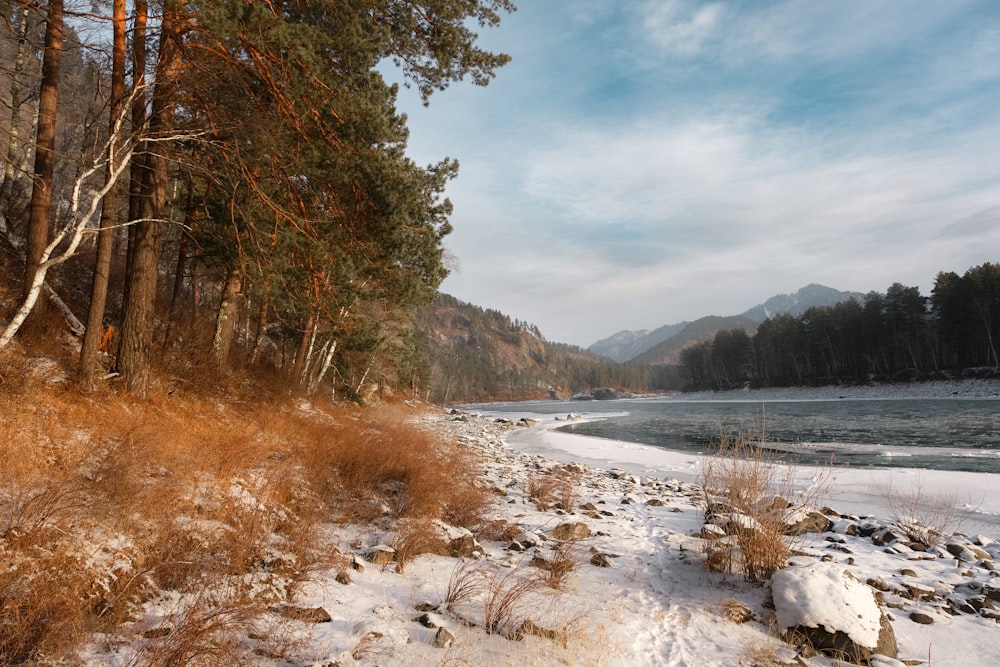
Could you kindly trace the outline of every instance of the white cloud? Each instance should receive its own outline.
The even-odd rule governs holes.
[[[713,34],[721,19],[725,10],[721,3],[710,3],[706,4],[681,0],[654,0],[643,7],[644,14],[642,23],[650,41],[666,52],[687,56],[697,54]]]

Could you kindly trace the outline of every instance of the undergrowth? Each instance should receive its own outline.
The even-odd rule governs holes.
[[[93,631],[117,637],[137,648],[129,664],[209,664],[229,652],[234,637],[251,633],[264,604],[290,598],[309,573],[332,557],[322,527],[336,521],[358,521],[402,527],[400,545],[409,557],[430,547],[421,526],[437,520],[474,529],[482,523],[489,496],[475,486],[476,468],[464,451],[413,425],[416,408],[389,406],[362,409],[314,403],[266,392],[210,393],[175,391],[137,401],[106,391],[84,395],[62,383],[48,383],[17,373],[17,380],[0,383],[0,664],[47,663],[73,659]],[[170,632],[162,637],[136,637],[135,622],[144,607],[167,595],[192,596],[202,602],[175,612]]]

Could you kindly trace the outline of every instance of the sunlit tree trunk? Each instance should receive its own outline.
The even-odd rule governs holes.
[[[88,390],[93,390],[100,341],[103,333],[103,322],[114,241],[113,229],[118,199],[116,189],[110,189],[103,199],[89,315],[80,358],[80,375],[83,386]],[[110,135],[115,136],[114,130],[125,104],[126,15],[126,0],[113,0],[113,38],[110,111]],[[109,160],[105,175],[106,182],[112,178],[113,163]],[[119,141],[111,141],[108,150],[117,153]]]
[[[153,147],[147,141],[145,169],[142,178],[140,216],[135,224],[136,229],[133,262],[122,330],[119,366],[127,391],[143,398],[148,392],[157,285],[159,230],[165,205],[169,165],[164,146]],[[180,64],[181,18],[180,14],[181,2],[165,5],[161,29],[160,46],[148,130],[152,138],[165,137],[173,128],[176,99],[176,77]]]
[[[217,369],[221,370],[225,367],[234,335],[242,280],[242,272],[237,268],[228,270],[218,313],[212,347],[213,360]]]

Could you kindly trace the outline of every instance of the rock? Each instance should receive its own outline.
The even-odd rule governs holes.
[[[393,562],[395,559],[395,549],[387,545],[381,544],[375,546],[365,554],[365,559],[372,564],[383,566]]]
[[[365,570],[365,561],[356,555],[352,557],[351,566],[356,572],[363,573]]]
[[[866,584],[879,591],[884,592],[888,592],[890,589],[890,585],[880,578],[869,578],[866,582]]]
[[[457,558],[467,558],[475,555],[485,553],[482,547],[471,533],[467,533],[451,540],[448,544],[448,552],[450,556]]]
[[[306,623],[327,623],[333,621],[330,615],[324,608],[320,607],[309,608],[290,606],[283,606],[274,609],[274,612],[285,618]]]
[[[591,532],[589,528],[585,523],[579,522],[565,523],[556,526],[550,533],[551,537],[557,540],[563,541],[567,541],[586,538],[590,536]]]
[[[916,623],[924,625],[929,625],[934,623],[933,617],[928,614],[922,612],[914,611],[909,616],[910,620]]]
[[[807,566],[793,566],[775,573],[772,578],[772,593],[778,625],[785,631],[785,640],[794,645],[804,645],[829,656],[854,662],[867,662],[874,653],[896,658],[897,648],[894,633],[886,615],[881,611],[872,590],[860,582],[848,571],[837,565],[815,563]]]
[[[435,636],[433,644],[435,648],[450,648],[455,644],[456,639],[453,633],[443,627],[439,627]]]
[[[902,539],[904,536],[898,532],[888,528],[884,528],[872,534],[872,541],[877,546],[885,546]]]
[[[598,552],[593,555],[590,560],[591,564],[598,567],[602,567],[606,568],[612,566],[611,560],[608,554]]]
[[[339,571],[335,577],[335,581],[343,585],[350,585],[352,582],[350,575],[347,571]]]

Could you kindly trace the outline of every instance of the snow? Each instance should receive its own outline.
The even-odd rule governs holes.
[[[699,478],[704,460],[698,456],[555,431],[565,421],[547,417],[534,427],[514,429],[488,417],[439,415],[427,423],[473,449],[482,462],[482,483],[498,493],[491,517],[517,528],[513,540],[480,539],[484,554],[466,560],[427,554],[412,559],[403,571],[361,560],[391,536],[375,526],[329,526],[330,553],[341,554],[338,565],[312,570],[287,602],[301,608],[323,607],[332,619],[326,623],[308,623],[271,618],[264,634],[288,638],[293,649],[277,658],[259,650],[254,665],[517,665],[523,667],[594,665],[638,667],[728,667],[757,664],[832,667],[843,664],[821,656],[806,657],[782,642],[773,628],[795,624],[837,626],[862,644],[874,646],[881,614],[885,612],[899,644],[898,659],[874,656],[874,665],[1000,665],[1000,625],[989,613],[993,600],[1000,600],[1000,579],[990,567],[1000,556],[1000,475],[906,470],[794,469],[796,491],[838,511],[832,531],[795,538],[790,566],[775,575],[772,586],[747,583],[740,576],[707,570]],[[893,526],[883,491],[917,486],[930,497],[957,491],[972,499],[952,517],[969,537],[955,537],[961,556],[956,558],[945,541],[922,550],[898,540],[877,545],[874,539]],[[559,545],[576,563],[560,587],[534,589],[525,594],[498,633],[486,633],[488,594],[539,572],[536,559],[553,559]],[[568,463],[577,476],[575,507],[538,509],[526,493],[528,476]],[[95,641],[87,656],[87,665],[123,664],[128,651],[118,643]],[[571,543],[559,543],[550,536],[556,525],[585,522],[592,535]],[[136,623],[137,629],[168,619],[184,602],[167,598]],[[484,584],[467,598],[447,602],[464,573]],[[751,610],[750,620],[735,624],[724,612],[733,599]],[[554,634],[507,638],[527,621]],[[956,603],[985,599],[983,612],[954,610]],[[434,646],[440,626],[456,637],[449,647]],[[925,613],[933,622],[928,626],[911,620],[913,612]],[[882,602],[876,605],[873,586],[878,586]],[[594,565],[599,554],[610,567]],[[347,569],[351,582],[337,577]]]
[[[806,566],[795,566],[780,570],[772,576],[772,594],[779,628],[787,629],[800,626],[841,630],[860,646],[875,648],[878,642],[881,613],[870,588],[848,574],[842,566],[821,562]]]

